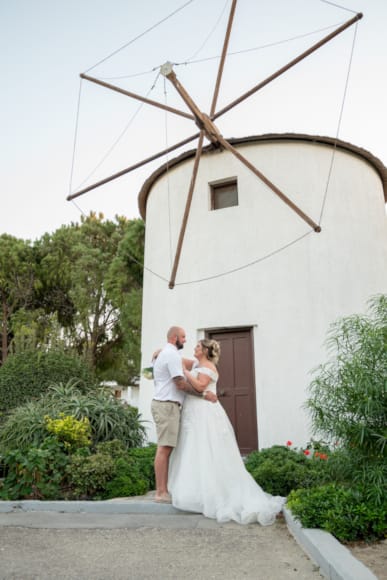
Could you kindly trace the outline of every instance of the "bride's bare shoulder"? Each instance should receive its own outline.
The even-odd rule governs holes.
[[[209,361],[205,363],[201,366],[207,368],[212,371],[216,373],[217,373],[217,369],[215,365]]]

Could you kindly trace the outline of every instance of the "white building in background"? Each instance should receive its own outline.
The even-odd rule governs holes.
[[[313,220],[321,223],[322,232],[317,233],[275,195],[269,188],[230,153],[208,147],[202,155],[174,290],[168,286],[193,166],[194,151],[186,152],[154,172],[144,184],[139,195],[140,212],[146,223],[142,340],[142,367],[148,367],[151,352],[165,344],[167,328],[174,324],[184,326],[188,338],[184,351],[184,356],[190,356],[198,339],[207,335],[220,340],[222,348],[218,394],[233,423],[241,450],[245,452],[291,441],[298,445],[305,444],[311,437],[309,418],[303,408],[313,369],[327,359],[325,341],[329,325],[339,317],[365,311],[367,300],[373,295],[387,292],[387,222],[385,210],[387,187],[387,169],[380,161],[363,149],[330,138],[292,134],[276,134],[229,140],[233,145]],[[139,392],[139,410],[149,427],[149,441],[156,440],[150,410],[154,382],[142,377]]]
[[[103,381],[102,385],[109,388],[111,391],[112,396],[116,399],[121,400],[122,402],[135,407],[139,407],[139,389],[138,385],[126,386],[120,385],[115,381]]]

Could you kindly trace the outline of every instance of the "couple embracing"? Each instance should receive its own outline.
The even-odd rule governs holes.
[[[155,501],[171,503],[178,509],[200,513],[219,522],[233,520],[241,524],[258,522],[262,525],[271,525],[284,505],[284,498],[271,496],[265,493],[246,470],[239,451],[232,426],[216,395],[216,387],[218,376],[216,365],[220,355],[220,346],[215,340],[200,339],[194,351],[194,360],[182,358],[180,352],[187,340],[183,328],[174,326],[168,330],[166,346],[156,356],[153,369],[155,390],[152,406],[152,413],[156,427],[158,445],[155,460],[156,490]]]

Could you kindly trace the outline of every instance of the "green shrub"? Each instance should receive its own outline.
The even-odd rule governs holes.
[[[28,447],[37,447],[41,445],[47,436],[47,432],[44,418],[47,413],[47,409],[42,400],[29,402],[13,410],[6,419],[4,423],[0,424],[0,447],[5,452],[11,450],[25,451]]]
[[[317,369],[316,376],[310,386],[310,397],[307,402],[307,407],[311,413],[314,431],[333,443],[337,443],[342,450],[343,470],[341,477],[360,485],[368,486],[370,479],[375,483],[372,494],[377,501],[381,502],[384,494],[376,494],[378,483],[386,477],[387,454],[387,400],[386,396],[387,358],[387,295],[379,295],[369,301],[369,316],[356,315],[340,319],[331,326],[328,338],[328,345],[331,357],[328,362]]]
[[[127,455],[127,450],[125,446],[122,441],[115,439],[109,441],[98,443],[96,446],[96,452],[106,454],[110,456],[114,459]]]
[[[128,450],[128,455],[132,458],[137,462],[139,470],[142,475],[147,481],[149,490],[155,489],[155,484],[154,461],[157,448],[157,444],[150,444],[145,447],[132,448]]]
[[[366,500],[381,505],[385,497],[387,497],[387,461],[376,461],[361,454],[357,454],[350,450],[343,448],[336,451],[330,455],[329,468],[332,480],[338,483],[361,490]]]
[[[118,497],[125,497],[144,494],[154,488],[155,482],[153,465],[156,448],[156,444],[148,447],[126,449],[123,442],[116,440],[106,442],[100,443],[96,446],[96,453],[88,455],[78,453],[73,456],[67,470],[69,492],[72,497],[102,498],[107,499]]]
[[[114,467],[114,476],[106,485],[105,491],[103,495],[104,498],[126,497],[131,496],[142,495],[149,491],[149,483],[144,477],[137,462],[128,456],[126,458],[122,457],[116,459]]]
[[[87,417],[78,420],[72,416],[67,416],[63,413],[59,413],[59,417],[54,419],[47,415],[44,417],[46,430],[54,436],[58,441],[62,442],[66,450],[71,451],[81,447],[89,446],[91,442],[91,430],[90,423]]]
[[[99,453],[86,456],[83,454],[76,454],[72,456],[66,470],[67,477],[67,481],[70,491],[72,497],[89,499],[99,494],[103,493],[109,480],[114,476],[114,460],[108,454]]]
[[[308,528],[323,528],[326,516],[328,510],[331,509],[339,499],[345,495],[345,489],[341,486],[334,483],[307,489],[302,488],[291,491],[287,499],[287,506],[292,512],[295,517],[299,520],[303,527]]]
[[[246,468],[261,487],[268,493],[274,495],[287,496],[291,490],[301,487],[308,487],[322,483],[329,480],[328,462],[320,460],[319,458],[307,458],[302,451],[297,451],[284,446],[277,445],[270,448],[252,452],[246,459]]]
[[[8,356],[5,362],[0,368],[0,411],[5,413],[12,409],[38,397],[47,390],[50,385],[61,381],[66,382],[72,379],[77,379],[79,390],[87,390],[93,385],[95,380],[89,368],[81,358],[68,355],[61,351],[52,351],[44,352],[34,350]]]
[[[305,528],[320,528],[331,533],[340,541],[372,540],[383,539],[387,533],[387,499],[381,505],[367,500],[361,490],[346,487],[334,483],[307,489],[293,490],[288,497],[287,506]]]
[[[387,504],[386,497],[382,503],[376,503],[369,500],[360,492],[355,489],[349,488],[346,492],[345,496],[339,501],[335,503],[334,507],[327,512],[324,527],[325,530],[331,533],[341,541],[367,541],[383,539],[387,537]]]
[[[48,409],[52,412],[62,412],[68,415],[73,415],[76,419],[88,418],[91,426],[93,445],[103,442],[118,439],[128,448],[141,446],[145,439],[145,429],[141,422],[137,409],[125,404],[111,396],[110,390],[100,388],[92,392],[82,394],[69,383],[68,385],[59,384],[50,388],[46,402]]]
[[[288,498],[288,506],[304,527],[317,527],[329,531],[341,541],[371,540],[384,538],[387,533],[387,405],[386,392],[387,362],[387,294],[371,298],[368,317],[356,315],[340,319],[331,326],[328,341],[331,357],[327,363],[319,367],[310,387],[310,396],[306,405],[311,415],[314,432],[328,440],[335,450],[329,457],[327,473],[331,476],[332,484],[293,491]]]
[[[92,446],[104,441],[119,439],[125,448],[141,446],[145,438],[145,429],[141,422],[138,412],[135,408],[125,405],[113,398],[109,392],[101,389],[84,393],[79,392],[71,380],[67,385],[58,385],[50,387],[44,395],[36,401],[28,403],[12,411],[4,423],[0,425],[0,447],[6,449],[24,449],[32,445],[40,445],[47,435],[45,416],[55,419],[62,413],[66,416],[71,416],[80,421],[87,418],[91,428]]]
[[[39,448],[35,447],[30,447],[24,451],[14,450],[4,454],[2,459],[5,469],[5,476],[0,491],[0,498],[6,500],[29,499],[57,499],[61,497],[60,489],[68,460],[62,446],[57,440],[48,437]]]
[[[115,460],[115,473],[113,478],[107,485],[104,497],[108,498],[129,496],[136,495],[142,495],[155,488],[154,459],[157,447],[154,443],[146,447],[125,449],[123,445],[118,441],[111,441],[97,445],[97,451],[110,454]]]

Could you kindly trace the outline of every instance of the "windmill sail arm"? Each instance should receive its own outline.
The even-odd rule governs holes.
[[[180,110],[147,98],[132,92],[126,90],[101,80],[82,73],[80,76],[81,78],[89,81],[114,91],[125,95],[145,103],[167,111],[186,118],[192,120],[195,118],[190,114]]]
[[[187,224],[194,191],[203,145],[204,131],[202,130],[199,137],[199,140],[194,162],[193,170],[191,178],[190,185],[187,197],[186,204],[181,227],[173,266],[169,283],[169,288],[173,289],[175,285],[175,281],[184,239]]]
[[[210,116],[214,114],[219,93],[220,85],[223,73],[224,65],[227,53],[227,50],[231,33],[232,25],[234,17],[236,6],[237,0],[233,0],[231,8],[223,46],[221,58],[219,65],[217,77],[210,111]]]
[[[197,133],[155,154],[120,171],[95,183],[88,186],[78,191],[67,196],[66,200],[70,201],[92,190],[97,188],[122,176],[161,157],[166,154],[177,149],[182,146],[189,143],[199,137],[200,133]]]
[[[285,65],[277,71],[256,85],[251,89],[222,109],[210,116],[213,121],[249,97],[294,66],[328,42],[358,21],[363,17],[363,13],[358,13],[351,19],[342,25],[325,37]]]
[[[264,183],[285,203],[307,223],[312,227],[314,231],[318,233],[321,232],[321,227],[305,213],[294,203],[273,183],[246,158],[225,139],[221,136],[219,136],[219,140],[222,146],[233,154],[237,158]]]

